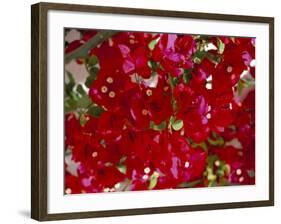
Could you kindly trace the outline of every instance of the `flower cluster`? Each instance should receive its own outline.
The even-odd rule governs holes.
[[[89,75],[84,83],[76,83],[75,78],[78,74],[72,75],[69,70],[65,88],[65,190],[66,194],[136,190],[161,189],[250,184],[255,183],[255,60],[255,38],[247,38],[135,32],[118,32],[98,45],[89,49],[87,56],[82,58],[75,58],[77,63],[85,67]],[[76,51],[90,39],[99,35],[99,31],[80,31],[81,37],[66,44],[65,54]]]

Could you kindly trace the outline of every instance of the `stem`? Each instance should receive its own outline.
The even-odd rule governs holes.
[[[83,45],[76,49],[70,52],[65,55],[65,62],[66,64],[70,62],[72,59],[83,58],[87,56],[90,49],[91,49],[97,46],[106,40],[117,33],[117,31],[100,31],[90,39]]]
[[[169,73],[169,82],[170,84],[172,97],[171,102],[173,107],[174,113],[176,110],[175,101],[176,103],[174,96],[174,85],[172,79],[172,77]]]

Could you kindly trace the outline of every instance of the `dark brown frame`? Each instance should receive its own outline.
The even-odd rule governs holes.
[[[108,7],[98,6],[49,3],[39,3],[31,6],[31,40],[32,38],[31,51],[32,60],[31,69],[31,132],[32,136],[31,141],[31,187],[31,217],[39,221],[99,217],[133,215],[163,213],[193,211],[249,207],[274,206],[274,18],[270,17],[263,17],[216,14],[175,11],[168,11],[144,9]],[[269,122],[269,127],[270,131],[269,136],[270,141],[269,146],[269,200],[259,201],[251,201],[228,203],[164,207],[101,211],[93,211],[72,213],[48,214],[47,207],[47,124],[47,24],[47,12],[50,10],[57,10],[87,12],[93,12],[117,14],[124,14],[150,16],[158,16],[182,18],[189,18],[213,20],[219,20],[262,23],[269,24],[269,60],[270,64],[269,69],[269,86],[270,92],[269,96],[270,104],[269,111],[270,115]]]

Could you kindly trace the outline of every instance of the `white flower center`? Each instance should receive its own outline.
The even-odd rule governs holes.
[[[114,98],[116,94],[115,93],[114,91],[110,91],[109,93],[109,97],[112,98]]]

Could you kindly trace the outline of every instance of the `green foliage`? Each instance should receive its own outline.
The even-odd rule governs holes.
[[[152,121],[150,121],[150,128],[156,131],[160,131],[166,129],[167,124],[166,121],[163,121],[159,124],[158,125],[156,124]]]
[[[75,80],[72,73],[71,73],[67,71],[66,72],[67,76],[69,81],[66,83],[65,84],[65,95],[70,95],[72,91],[73,87],[74,89],[75,84]]]
[[[129,191],[132,183],[132,180],[129,180],[127,177],[124,181],[117,183],[117,187],[115,184],[116,191],[120,192],[121,191]]]
[[[189,83],[192,78],[191,69],[188,69],[184,71],[183,76],[183,80],[185,84],[189,84]]]
[[[209,52],[207,52],[206,56],[208,59],[210,61],[215,64],[216,64],[220,63],[221,59],[221,55],[214,54]]]
[[[169,76],[169,80],[172,90],[180,81],[180,79],[176,77]]]
[[[251,88],[255,86],[255,79],[250,75],[246,76],[248,77],[244,77],[239,80],[237,86],[238,95],[241,95],[245,87],[246,88]]]
[[[127,166],[125,165],[117,165],[116,167],[119,171],[120,172],[124,174],[126,174],[127,168]]]
[[[180,188],[189,188],[194,187],[201,183],[202,183],[202,179],[198,179],[200,180],[197,180],[189,182],[184,182],[177,186]]]
[[[64,90],[65,96],[65,102],[64,107],[65,105],[65,110],[66,112],[70,112],[76,110],[78,106],[77,105],[78,99],[79,101],[80,94],[76,91],[75,90],[75,84],[76,86],[75,80],[72,73],[71,73],[67,71],[66,73],[68,80],[68,82],[65,82]]]
[[[155,47],[159,41],[161,39],[159,38],[151,40],[149,44],[148,43],[148,48],[152,51]]]
[[[206,57],[207,53],[205,50],[198,50],[194,53],[193,58],[194,63],[199,64],[200,64],[205,57]]]
[[[73,74],[67,71],[66,73],[69,81],[65,83],[65,111],[68,112],[77,112],[80,117],[80,123],[83,127],[87,121],[85,114],[88,114],[94,117],[98,117],[104,112],[103,108],[94,104],[91,99],[88,95],[87,89],[86,87],[90,88],[92,82],[96,80],[99,69],[98,59],[95,55],[85,58],[85,65],[89,75],[85,81],[85,85],[81,84],[76,84]]]
[[[98,106],[92,106],[88,109],[87,113],[94,117],[98,117],[105,111],[102,107]]]
[[[217,162],[218,158],[216,155],[209,155],[207,159],[207,165],[205,173],[205,177],[206,176],[209,183],[208,182],[208,186],[214,186],[218,185],[216,183],[217,177],[214,172],[214,164],[216,160]]]
[[[81,114],[80,117],[80,124],[81,126],[85,126],[86,122],[87,124],[87,119],[85,115],[86,114]]]
[[[86,63],[88,67],[97,65],[98,63],[98,58],[94,55],[90,56],[86,58]]]
[[[90,88],[92,84],[96,79],[97,78],[97,74],[96,73],[92,73],[94,74],[88,76],[86,80],[85,85],[89,88]]]
[[[154,171],[154,173],[150,176],[150,180],[149,184],[148,189],[152,189],[157,185],[159,174],[158,172]]]
[[[66,72],[66,73],[68,77],[68,82],[66,83],[65,84],[65,109],[66,112],[71,112],[75,111],[79,108],[85,109],[86,108],[92,103],[86,92],[81,84],[76,85],[75,80],[70,72]]]
[[[126,156],[123,156],[119,161],[116,167],[119,171],[120,172],[124,174],[126,174],[127,168],[127,167],[124,163],[125,159],[126,161]]]
[[[223,54],[225,48],[225,44],[222,42],[220,38],[217,38],[218,53],[221,54]]]
[[[147,65],[151,68],[153,72],[152,71],[152,75],[157,75],[156,71],[159,66],[160,68],[160,63],[158,62],[156,62],[151,59],[149,61],[148,59]]]
[[[172,92],[172,97],[171,101],[173,108],[174,111],[178,110],[177,109],[177,103],[173,95],[173,92],[176,85],[180,82],[180,78],[174,77],[173,78],[170,74],[169,76],[169,82]]]
[[[79,98],[77,102],[77,106],[80,108],[86,108],[90,106],[92,102],[89,96],[87,95],[83,95],[83,96]]]
[[[207,177],[208,182],[208,186],[218,186],[216,185],[224,186],[229,184],[226,175],[227,177],[230,173],[230,167],[225,161],[218,159],[220,158],[216,155],[209,155],[207,158],[207,164],[206,169],[204,173],[205,177]]]
[[[98,65],[98,58],[94,55],[91,56],[86,58],[85,62],[86,68],[89,74],[89,75],[86,80],[85,85],[89,88],[90,88],[94,80],[95,81],[97,78],[97,74],[99,70]]]
[[[207,140],[210,145],[215,146],[223,146],[224,144],[224,139],[216,133],[214,132],[212,132],[212,138],[208,137],[208,138]]]
[[[217,40],[218,50],[219,56],[218,54],[214,54],[206,50],[206,45],[207,47],[210,42],[210,37],[206,36],[202,36],[198,35],[196,38],[197,44],[197,49],[195,53],[193,54],[192,58],[194,63],[199,64],[206,58],[210,61],[215,64],[218,64],[221,60],[221,54],[223,53],[225,46],[223,42],[218,38]]]
[[[180,131],[178,130],[182,129],[183,125],[183,120],[176,120],[176,122],[175,120],[173,124],[172,122],[172,128],[176,131]]]
[[[82,95],[86,95],[87,94],[82,85],[80,84],[78,84],[76,89],[78,93],[80,93]]]
[[[208,149],[206,142],[197,143],[193,142],[191,144],[192,149],[193,148],[201,147],[204,151],[206,151],[207,153]]]

